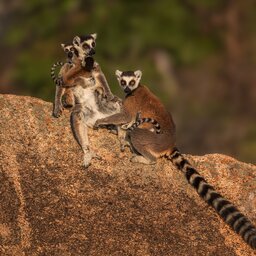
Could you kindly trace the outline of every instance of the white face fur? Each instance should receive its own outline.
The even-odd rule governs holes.
[[[77,56],[77,54],[76,56],[77,52],[73,45],[71,44],[69,45],[61,44],[61,46],[63,50],[66,54],[68,59],[68,61],[72,62]]]
[[[139,86],[142,74],[143,73],[139,70],[135,71],[122,71],[116,70],[115,74],[116,74],[119,85],[123,88],[124,92],[129,94]]]
[[[76,49],[78,52],[79,57],[82,58],[86,57],[90,55],[90,56],[94,54],[95,54],[96,41],[97,35],[98,34],[94,33],[84,37],[84,38],[79,36],[75,36],[73,40],[73,44]]]

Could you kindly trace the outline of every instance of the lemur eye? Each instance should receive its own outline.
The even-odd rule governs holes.
[[[88,49],[89,48],[88,43],[87,45],[86,43],[82,45],[83,49]]]
[[[126,81],[125,80],[121,80],[121,84],[122,86],[126,85]]]
[[[129,83],[129,85],[134,86],[135,84],[135,80],[131,80]]]
[[[65,49],[66,54],[68,52],[70,51],[67,49]]]
[[[95,42],[92,42],[92,47],[94,48],[96,46]]]

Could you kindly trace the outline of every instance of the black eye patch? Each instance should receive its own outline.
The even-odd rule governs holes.
[[[131,80],[129,83],[130,86],[134,86],[135,84],[135,80]]]
[[[82,45],[83,49],[89,49],[91,47],[86,43],[85,43]]]
[[[124,86],[126,85],[126,81],[125,80],[121,80],[121,85]]]
[[[95,42],[92,42],[92,47],[94,48],[96,46]]]

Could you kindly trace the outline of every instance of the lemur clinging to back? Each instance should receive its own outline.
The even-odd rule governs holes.
[[[51,75],[53,80],[56,85],[55,99],[54,103],[53,116],[58,117],[62,114],[63,108],[62,99],[63,95],[65,99],[65,107],[73,107],[75,103],[74,102],[74,97],[71,89],[58,86],[61,81],[62,74],[65,73],[74,66],[74,63],[77,59],[81,61],[83,67],[85,65],[84,61],[86,57],[91,56],[95,54],[96,41],[97,35],[95,32],[94,34],[90,34],[85,36],[75,36],[73,40],[72,44],[61,44],[62,47],[67,56],[67,62],[63,64],[62,62],[58,62],[54,63],[51,69]],[[114,97],[110,90],[103,72],[99,71],[97,74],[98,75],[102,85],[106,93],[106,98],[111,99]],[[59,73],[58,77],[55,76],[55,70],[57,66],[62,66]]]
[[[66,108],[67,107],[73,107],[74,105],[74,98],[72,92],[69,88],[63,88],[59,86],[58,87],[59,79],[63,73],[70,69],[73,65],[73,60],[78,56],[78,52],[77,51],[72,44],[61,44],[61,46],[66,54],[67,56],[67,63],[59,62],[54,63],[51,69],[51,76],[56,86],[55,92],[55,96],[53,108],[53,116],[57,118],[61,115],[65,105]],[[58,77],[56,77],[55,72],[56,67],[59,67],[57,66],[61,66],[61,68],[59,72]],[[65,99],[65,104],[63,107],[62,101],[63,95]]]
[[[213,207],[216,211],[229,226],[243,238],[246,243],[250,245],[254,249],[256,249],[256,227],[230,202],[222,197],[198,172],[178,150],[175,146],[175,126],[171,116],[157,97],[146,87],[140,84],[142,73],[141,71],[130,71],[122,72],[117,70],[116,75],[120,85],[126,94],[123,104],[123,108],[121,112],[97,121],[95,126],[110,124],[119,125],[124,125],[134,119],[139,111],[142,118],[150,117],[160,124],[161,130],[159,134],[152,132],[150,124],[145,124],[140,128],[135,128],[129,132],[129,139],[131,146],[137,154],[131,159],[132,161],[147,164],[154,164],[158,158],[164,156],[174,164],[185,176],[189,184],[193,186],[197,192],[209,205]]]

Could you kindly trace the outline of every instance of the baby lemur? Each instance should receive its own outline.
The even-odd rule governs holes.
[[[131,159],[132,161],[147,164],[152,164],[156,162],[157,158],[164,156],[174,164],[185,176],[189,184],[193,186],[197,192],[209,205],[213,207],[216,211],[230,227],[242,237],[246,243],[250,245],[254,249],[256,249],[256,228],[232,203],[221,196],[199,173],[178,150],[175,146],[175,126],[172,118],[159,99],[145,86],[141,85],[140,81],[142,75],[142,71],[130,71],[122,72],[117,70],[116,75],[120,85],[126,94],[121,112],[115,114],[97,121],[95,126],[110,124],[119,125],[124,125],[134,119],[139,111],[142,118],[150,117],[160,124],[161,130],[159,134],[151,131],[152,124],[144,124],[139,128],[135,128],[129,132],[129,140],[132,148],[137,154]]]
[[[106,117],[115,113],[120,112],[121,106],[121,101],[116,96],[109,100],[106,96],[107,92],[105,87],[106,85],[102,83],[102,72],[99,65],[95,63],[92,57],[86,57],[83,64],[79,58],[74,62],[74,66],[62,74],[62,82],[61,87],[71,89],[75,99],[75,105],[71,113],[71,127],[76,140],[83,150],[84,156],[84,163],[85,167],[88,167],[92,158],[96,156],[89,148],[88,133],[88,127],[92,129],[97,119]],[[126,131],[121,132],[121,129],[119,128],[118,136],[122,142]]]
[[[67,63],[59,62],[54,63],[51,69],[51,76],[56,86],[55,93],[55,98],[53,108],[53,116],[57,118],[58,117],[62,114],[64,107],[73,107],[74,105],[74,97],[71,90],[69,88],[65,88],[58,86],[59,84],[61,75],[69,70],[73,65],[73,60],[78,57],[78,52],[74,47],[72,44],[61,44],[61,46],[66,54],[67,56]],[[56,77],[55,72],[56,67],[59,67],[57,66],[61,66],[61,68],[59,72],[58,77]],[[65,105],[63,106],[62,100],[63,96],[65,100]]]

